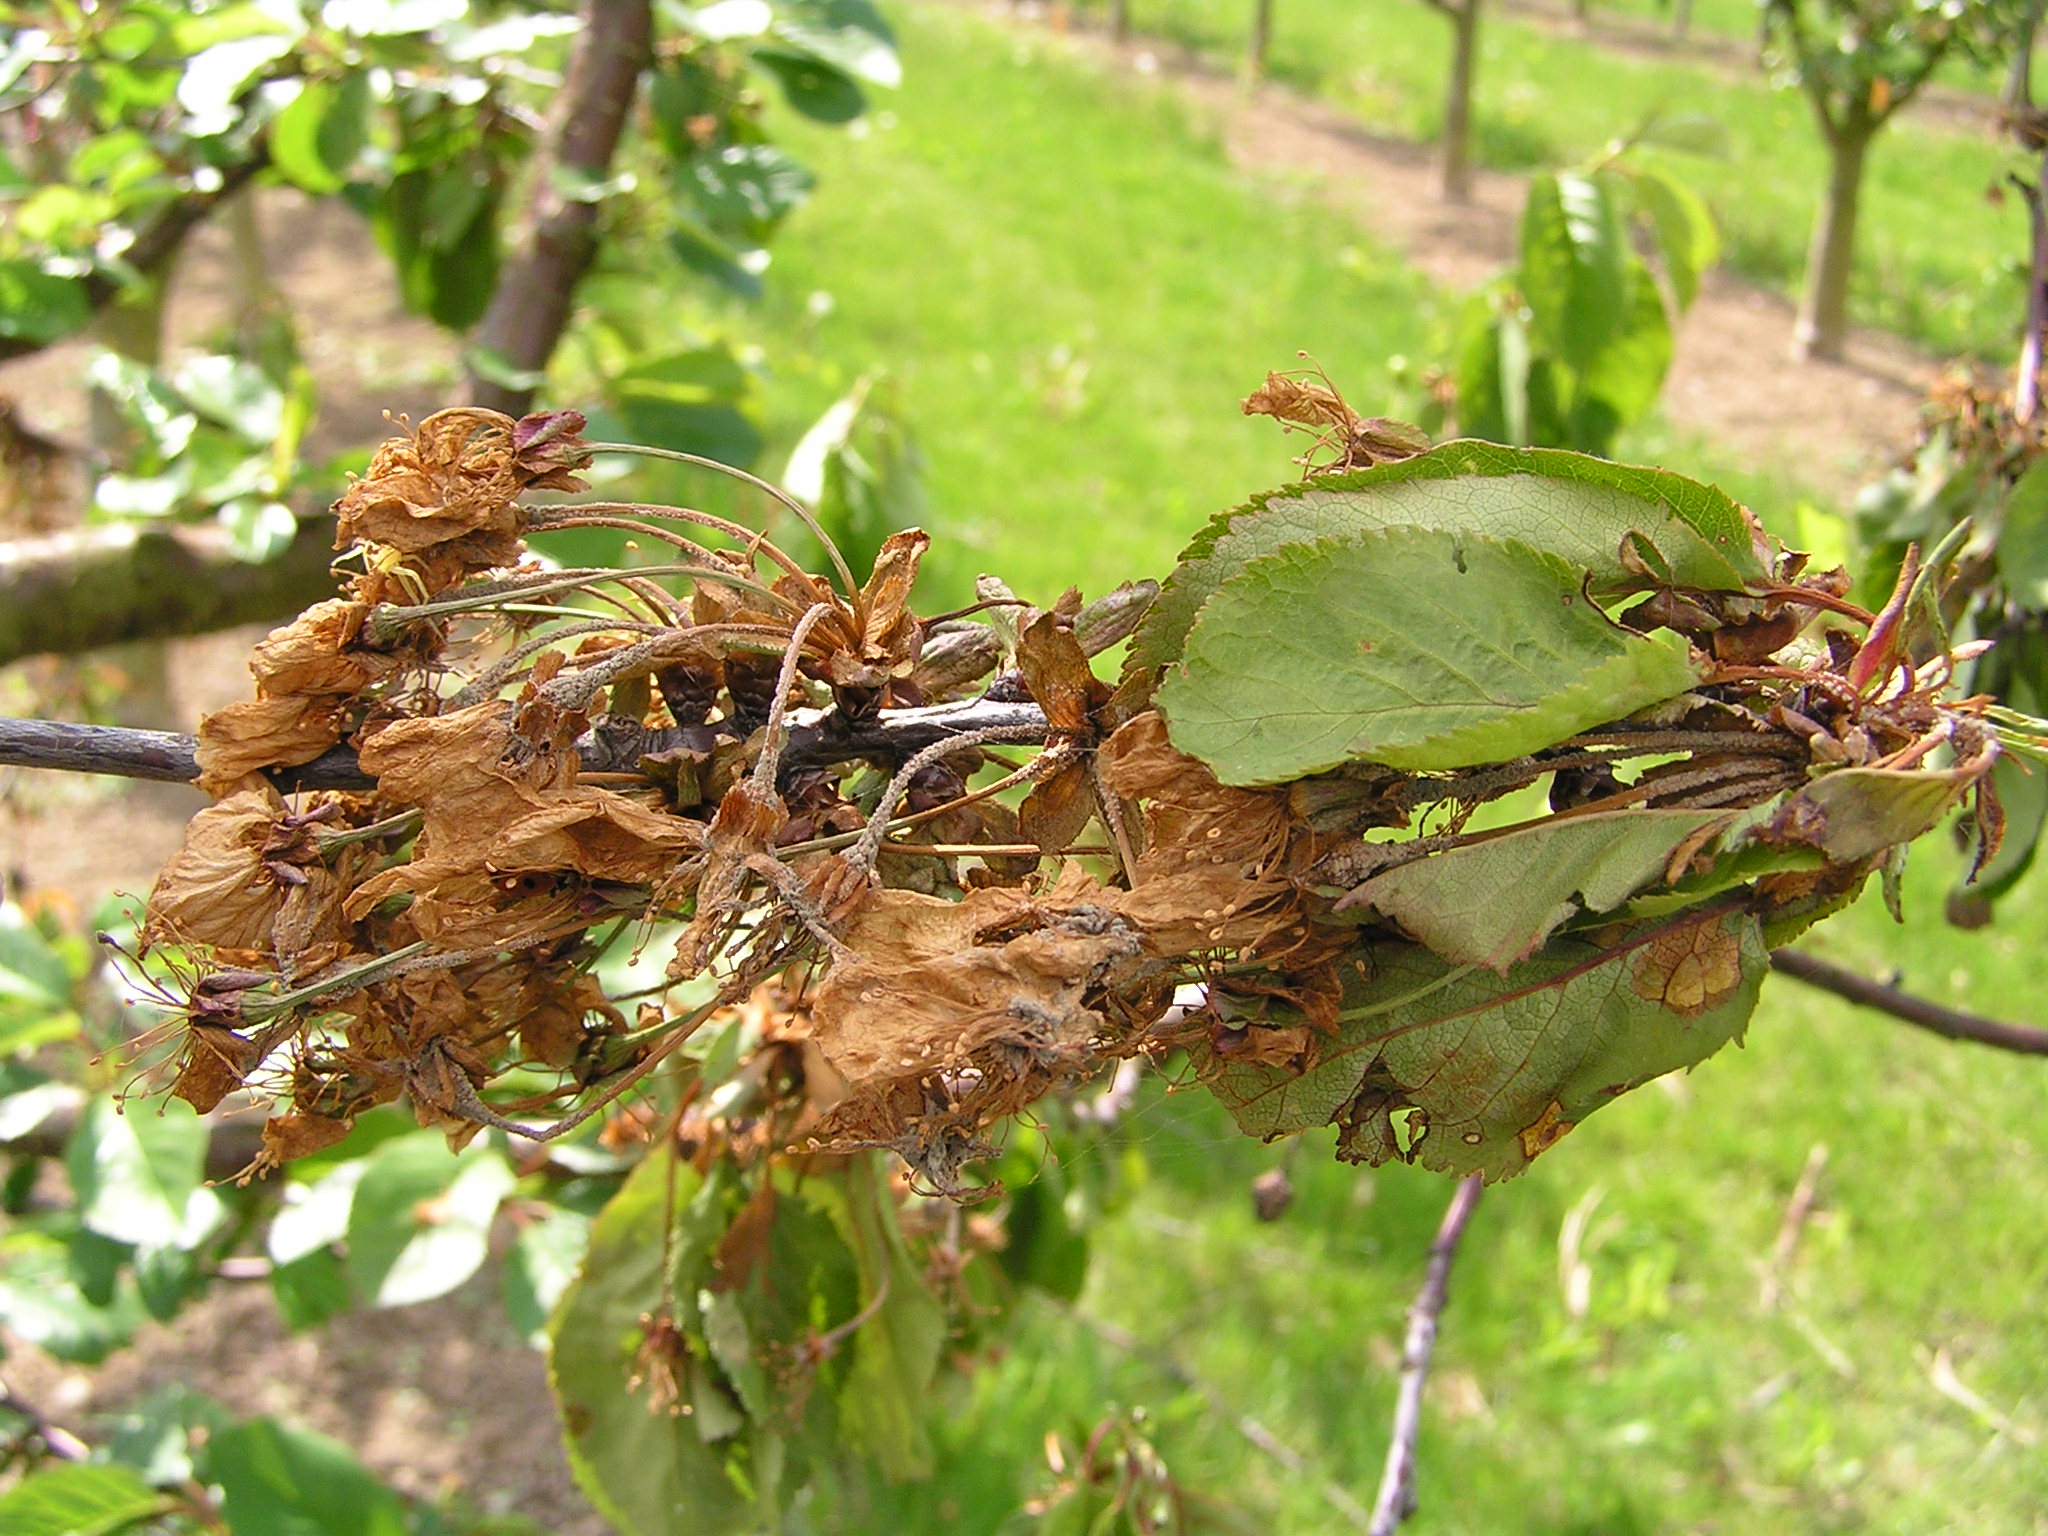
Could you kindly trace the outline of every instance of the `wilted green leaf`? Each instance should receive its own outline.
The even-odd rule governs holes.
[[[322,1435],[258,1417],[210,1435],[199,1461],[199,1477],[221,1488],[221,1512],[233,1536],[406,1536],[405,1507],[397,1494],[363,1468],[343,1445]]]
[[[187,1103],[171,1098],[158,1105],[137,1102],[125,1111],[110,1098],[98,1096],[90,1100],[67,1149],[66,1160],[81,1222],[90,1230],[117,1241],[141,1245],[173,1241],[185,1228],[188,1206],[201,1184],[208,1133],[205,1125]]]
[[[1608,912],[1660,877],[1678,845],[1731,815],[1716,811],[1631,809],[1570,818],[1553,818],[1508,833],[1420,858],[1374,877],[1355,889],[1345,905],[1369,906],[1395,921],[1444,959],[1502,970],[1525,958],[1559,926],[1581,911]]]
[[[500,1202],[517,1181],[501,1153],[481,1140],[460,1155],[451,1154],[441,1133],[424,1130],[383,1143],[371,1157],[353,1196],[348,1225],[348,1267],[352,1279],[374,1306],[404,1306],[448,1293],[468,1279],[487,1258],[490,1224]]]
[[[128,1468],[114,1465],[74,1464],[53,1466],[32,1473],[0,1496],[0,1531],[9,1536],[108,1536],[169,1509],[170,1502]]]
[[[1284,547],[1223,584],[1201,612],[1180,664],[1170,669],[1156,694],[1173,742],[1231,784],[1277,783],[1362,759],[1409,771],[1432,771],[1517,757],[1685,691],[1695,680],[1684,640],[1674,635],[1643,637],[1615,626],[1584,594],[1578,569],[1520,542],[1407,527]]]
[[[645,1372],[639,1356],[646,1336],[641,1320],[664,1309],[666,1294],[661,1272],[671,1196],[680,1204],[691,1202],[702,1182],[692,1166],[669,1155],[647,1157],[596,1220],[582,1272],[563,1296],[550,1326],[549,1373],[562,1418],[570,1461],[580,1486],[602,1514],[628,1536],[666,1536],[681,1528],[705,1536],[752,1531],[756,1523],[753,1504],[727,1474],[723,1458],[704,1442],[691,1418],[650,1406],[647,1386],[631,1384]]]
[[[1399,1155],[1446,1173],[1509,1177],[1592,1111],[1659,1075],[1694,1064],[1741,1035],[1769,966],[1756,919],[1742,912],[1695,912],[1638,928],[1602,946],[1564,937],[1502,976],[1475,966],[1455,966],[1421,947],[1375,948],[1369,966],[1348,969],[1337,1037],[1312,1036],[1306,1069],[1214,1058],[1205,1064],[1211,1087],[1247,1134],[1269,1138],[1336,1123],[1341,1157],[1378,1164]]]
[[[1624,590],[1636,584],[1619,554],[1632,535],[1661,560],[1677,586],[1733,591],[1768,574],[1752,543],[1752,525],[1742,510],[1714,488],[1663,471],[1639,469],[1564,451],[1509,448],[1458,440],[1408,460],[1286,487],[1216,517],[1185,550],[1132,644],[1130,668],[1151,670],[1177,658],[1198,611],[1222,583],[1254,560],[1284,547],[1371,529],[1412,526],[1522,540],[1588,571],[1595,590]]]
[[[1779,818],[1797,840],[1820,848],[1832,863],[1852,864],[1897,845],[1907,844],[1931,830],[1951,810],[1985,766],[1981,763],[1952,769],[1908,770],[1846,767],[1825,774],[1790,797]]]

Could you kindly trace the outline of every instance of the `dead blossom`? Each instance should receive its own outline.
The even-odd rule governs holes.
[[[895,532],[858,588],[813,575],[763,536],[705,512],[604,503],[587,517],[673,555],[690,577],[547,571],[528,560],[529,492],[575,493],[591,456],[578,415],[448,410],[392,437],[337,503],[344,590],[264,638],[251,657],[255,694],[202,723],[199,783],[213,794],[151,892],[144,937],[189,975],[172,1091],[205,1110],[242,1091],[271,1104],[262,1168],[332,1145],[367,1108],[399,1099],[458,1144],[488,1123],[548,1136],[608,1114],[607,1136],[646,1135],[642,1087],[708,1021],[743,1020],[754,1054],[725,1089],[717,1135],[769,1155],[891,1147],[933,1188],[957,1193],[991,1126],[1116,1058],[1184,1050],[1250,1131],[1270,1135],[1334,1120],[1348,1155],[1511,1173],[1567,1132],[1589,1105],[1673,1064],[1588,1047],[1555,1071],[1478,1048],[1499,1034],[1444,1023],[1593,978],[1660,1026],[1724,1040],[1753,996],[1766,923],[1801,924],[1847,900],[1888,856],[1966,796],[1989,843],[2001,824],[1985,775],[1998,747],[1981,719],[1941,698],[1948,662],[1910,651],[1905,599],[1856,636],[1841,580],[1786,554],[1751,590],[1680,589],[1628,541],[1616,557],[1642,589],[1624,624],[1684,635],[1699,679],[1693,692],[1525,755],[1435,774],[1360,763],[1269,788],[1234,788],[1177,746],[1146,668],[1100,678],[1094,657],[1133,630],[1156,585],[1035,609],[986,578],[980,608],[933,626],[910,606],[928,535]],[[1414,428],[1359,418],[1326,382],[1275,374],[1243,407],[1315,431],[1340,468],[1366,470],[1425,450]],[[973,696],[1043,717],[898,748],[871,732],[896,712]],[[262,774],[352,746],[374,789],[283,799]],[[606,995],[595,962],[606,945],[649,947],[665,979],[625,1006]],[[1629,878],[1563,866],[1570,824],[1633,839]],[[1552,816],[1475,831],[1476,809],[1550,779]],[[846,734],[843,761],[783,759],[800,711]],[[1424,859],[1448,905],[1427,923],[1399,917]],[[586,776],[579,740],[662,743]],[[1490,888],[1511,853],[1535,871],[1536,893]],[[577,504],[555,504],[546,526],[575,527]],[[549,603],[574,608],[573,622],[544,629]],[[1193,983],[1202,1006],[1170,1006]]]

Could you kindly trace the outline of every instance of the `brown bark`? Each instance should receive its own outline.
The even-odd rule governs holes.
[[[652,19],[650,0],[586,0],[581,33],[543,143],[534,161],[531,198],[516,245],[471,343],[522,374],[544,372],[571,314],[575,290],[590,265],[598,245],[599,204],[569,194],[606,179],[638,89],[639,76],[651,59]],[[471,367],[467,402],[519,416],[530,410],[535,390],[485,380]]]
[[[1254,0],[1251,30],[1248,44],[1245,69],[1247,79],[1256,82],[1264,78],[1267,68],[1271,39],[1273,0]]]
[[[332,519],[305,519],[291,544],[273,560],[253,564],[236,558],[223,529],[213,526],[119,524],[0,543],[0,664],[42,653],[73,653],[121,642],[192,634],[239,624],[285,617],[332,593]]]
[[[1453,26],[1453,53],[1448,81],[1441,151],[1440,195],[1447,202],[1464,203],[1471,199],[1471,112],[1481,0],[1460,0],[1439,5]]]
[[[1806,267],[1806,277],[1795,325],[1792,352],[1796,360],[1841,360],[1848,335],[1848,292],[1853,267],[1860,196],[1868,149],[1878,125],[1861,117],[1849,119],[1825,134],[1831,163],[1829,183],[1818,213]]]
[[[1128,40],[1130,28],[1129,0],[1109,0],[1109,28],[1113,40],[1120,44]]]

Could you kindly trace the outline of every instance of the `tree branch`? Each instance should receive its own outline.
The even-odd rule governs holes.
[[[1864,1007],[1870,1007],[1950,1039],[1973,1042],[2023,1054],[2048,1056],[2048,1030],[2003,1022],[1940,1006],[1803,952],[1782,947],[1770,953],[1775,971]]]
[[[1484,1189],[1479,1175],[1473,1173],[1460,1182],[1446,1210],[1430,1249],[1426,1278],[1409,1311],[1392,1438],[1369,1528],[1369,1536],[1390,1536],[1415,1508],[1416,1443],[1419,1432],[1423,1389],[1447,1293],[1449,1273],[1464,1232]]]
[[[993,729],[1020,731],[1045,727],[1044,716],[1034,704],[981,701],[883,712],[873,719],[851,722],[829,712],[791,725],[781,757],[781,773],[868,756],[899,761],[946,740]],[[0,765],[176,782],[196,779],[195,737],[176,733],[0,717]],[[588,772],[635,772],[644,756],[684,745],[709,746],[712,727],[657,731],[612,725],[586,734],[578,743],[581,765]],[[336,746],[307,764],[270,770],[270,777],[283,791],[371,788],[375,781],[359,767],[354,749]]]
[[[529,206],[520,238],[472,340],[473,348],[525,375],[543,372],[569,319],[575,290],[596,254],[600,205],[586,194],[606,179],[652,48],[652,15],[649,0],[586,0],[581,33],[545,139],[535,159]],[[469,402],[519,417],[529,410],[536,390],[482,377],[472,365],[468,383]]]
[[[291,543],[272,560],[252,563],[235,555],[225,530],[215,525],[118,524],[0,543],[0,665],[40,653],[73,653],[119,642],[180,636],[288,615],[332,593],[333,521],[325,516],[303,519]]]

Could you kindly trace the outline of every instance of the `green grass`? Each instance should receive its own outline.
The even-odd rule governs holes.
[[[788,121],[778,127],[819,174],[819,192],[781,238],[765,311],[729,317],[735,327],[765,328],[772,469],[799,433],[867,368],[888,368],[926,456],[935,546],[926,590],[932,606],[966,600],[976,571],[993,571],[1041,602],[1076,582],[1092,595],[1128,578],[1160,575],[1209,514],[1291,477],[1304,442],[1236,409],[1267,369],[1297,366],[1297,351],[1312,351],[1363,414],[1402,414],[1416,403],[1397,386],[1387,360],[1436,361],[1459,296],[1438,294],[1358,225],[1283,182],[1242,175],[1165,89],[1076,63],[1042,38],[1000,31],[949,10],[918,9],[904,17],[907,89],[872,132],[858,139]],[[1768,514],[1806,496],[1787,465],[1737,462],[1683,431],[1651,421],[1632,437],[1636,450],[1670,467],[1715,479]]]
[[[2048,1069],[1922,1035],[1774,981],[1744,1048],[1602,1111],[1519,1180],[1487,1194],[1461,1259],[1426,1422],[1418,1532],[1614,1535],[1680,1530],[2036,1533],[2048,1486],[2041,1450],[2002,1439],[1931,1386],[1925,1361],[1945,1348],[1964,1382],[2029,1429],[2048,1429],[2048,1340],[2039,1323],[2048,1241],[2039,1213]],[[1237,173],[1164,94],[958,12],[920,9],[903,17],[908,84],[886,125],[859,140],[791,129],[821,188],[781,244],[761,325],[782,443],[864,368],[890,366],[929,456],[934,532],[969,549],[942,558],[925,606],[953,600],[975,568],[1000,571],[1032,597],[1159,572],[1207,513],[1287,475],[1290,447],[1234,406],[1261,371],[1311,347],[1369,411],[1386,409],[1384,358],[1424,347],[1442,301],[1360,230],[1318,205]],[[1082,1314],[1120,1326],[1196,1373],[1229,1407],[1225,1414],[1052,1306],[1034,1308],[1008,1354],[953,1390],[940,1415],[941,1471],[929,1482],[876,1490],[844,1530],[985,1532],[1044,1480],[1043,1435],[1143,1403],[1170,1464],[1194,1488],[1238,1503],[1258,1530],[1309,1533],[1343,1528],[1316,1488],[1332,1480],[1369,1502],[1384,1448],[1400,1327],[1449,1184],[1411,1169],[1347,1170],[1313,1137],[1291,1167],[1298,1201],[1277,1226],[1253,1221],[1248,1181],[1282,1154],[1238,1137],[1199,1089],[1167,1095],[1157,1082],[1126,1124],[1148,1170],[1128,1214],[1099,1226]],[[1810,941],[1871,970],[1900,966],[1921,990],[2025,1018],[2032,1007],[2039,900],[1977,936],[1944,931],[1937,912],[1952,860],[1925,853],[1908,885],[1913,926],[1897,930],[1868,902]],[[1833,1153],[1780,1310],[1760,1310],[1757,1276],[1811,1145]],[[1685,434],[1659,428],[1663,457],[1768,506],[1788,507],[1798,490],[1774,465],[1731,466]],[[1587,1314],[1568,1316],[1558,1275],[1560,1225],[1599,1192],[1581,1253],[1592,1275]],[[1311,1475],[1295,1478],[1241,1438],[1233,1415],[1250,1413],[1307,1458]]]
[[[1590,158],[1656,111],[1704,114],[1723,125],[1730,145],[1726,160],[1674,157],[1675,168],[1711,201],[1724,229],[1729,265],[1788,295],[1796,290],[1827,163],[1807,106],[1797,92],[1773,90],[1762,76],[1684,60],[1631,58],[1575,36],[1495,12],[1482,22],[1475,123],[1480,161],[1508,171],[1567,164]],[[1905,119],[1885,130],[1870,161],[1851,311],[1859,321],[1890,329],[1936,352],[2010,353],[2018,324],[2025,217],[2017,198],[1993,204],[1986,192],[2001,180],[2007,152],[1989,137],[1936,130]],[[1449,55],[1449,25],[1418,0],[1281,0],[1270,62],[1274,77],[1334,102],[1372,130],[1413,139],[1434,138],[1441,120],[1442,81]],[[1229,60],[1242,49],[1248,0],[1151,0],[1137,8],[1135,25]]]

